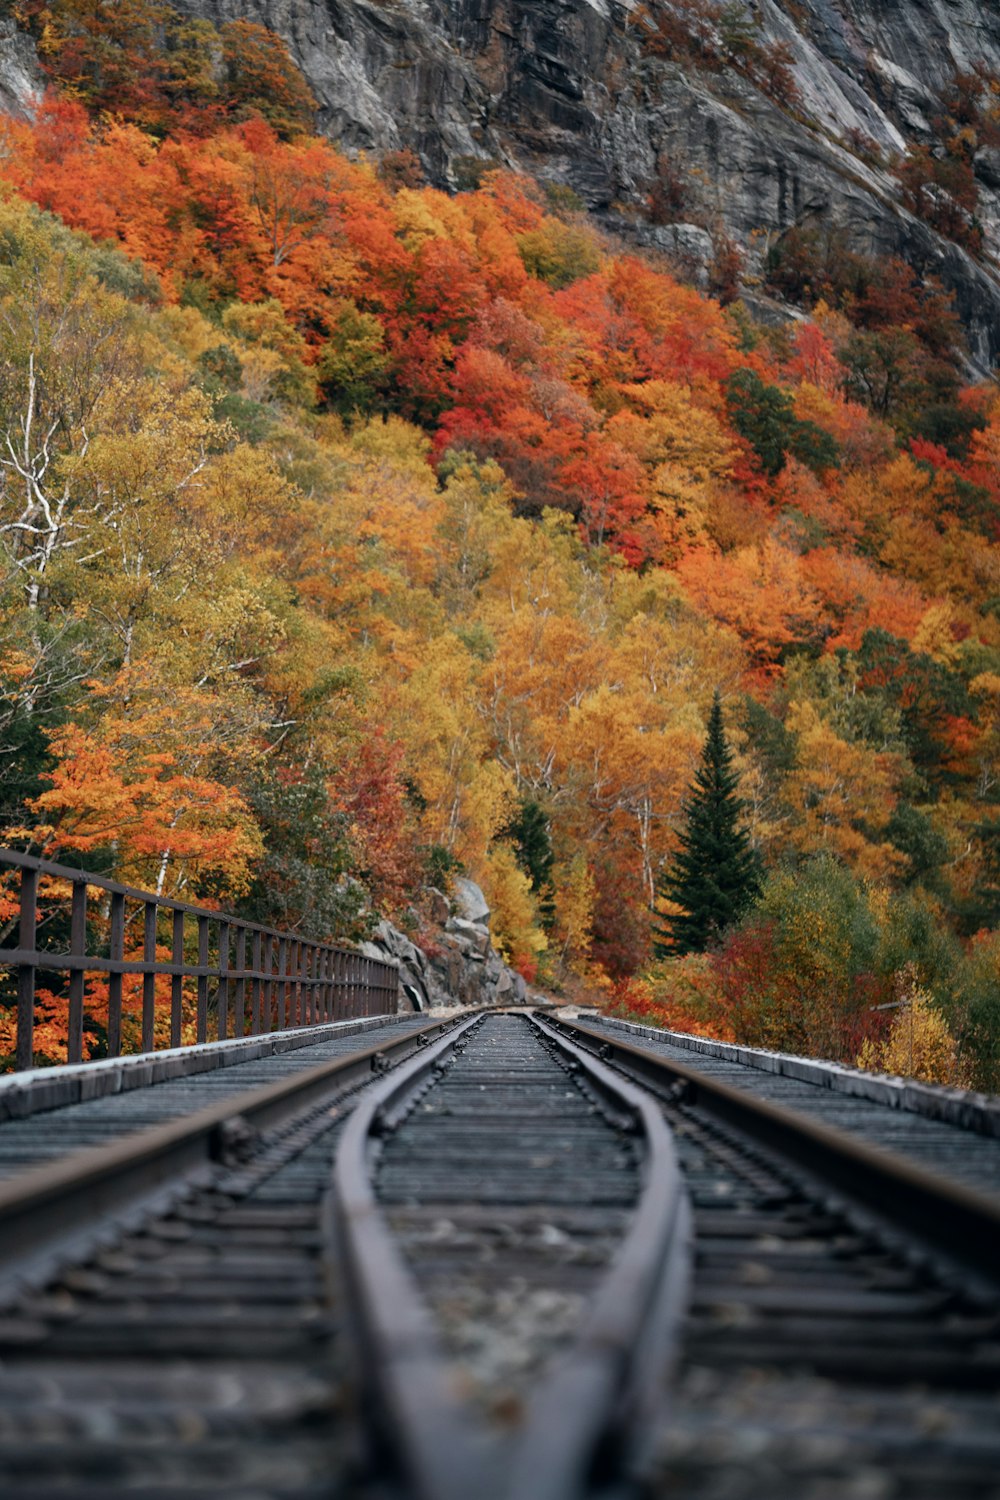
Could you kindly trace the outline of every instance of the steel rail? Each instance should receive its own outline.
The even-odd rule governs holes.
[[[448,1017],[407,1032],[405,1036],[315,1065],[274,1083],[247,1090],[170,1123],[137,1131],[110,1145],[78,1149],[58,1161],[24,1171],[0,1184],[0,1293],[19,1286],[26,1278],[47,1273],[53,1257],[59,1258],[59,1243],[94,1228],[94,1223],[119,1210],[131,1211],[169,1184],[185,1184],[220,1157],[227,1145],[227,1130],[261,1131],[285,1120],[317,1101],[335,1085],[348,1086],[382,1071],[394,1058],[404,1059],[456,1024],[456,1017]],[[33,1264],[41,1256],[45,1266]]]
[[[678,1102],[693,1105],[785,1158],[900,1229],[904,1229],[995,1286],[1000,1280],[1000,1198],[953,1182],[888,1149],[871,1145],[846,1131],[819,1122],[710,1077],[691,1067],[580,1021],[557,1020],[555,1026],[640,1081],[681,1086],[683,1096]]]
[[[338,1149],[324,1215],[327,1251],[337,1262],[348,1287],[362,1382],[375,1399],[363,1408],[378,1415],[381,1438],[390,1444],[397,1464],[413,1488],[416,1500],[468,1500],[477,1493],[482,1500],[482,1438],[465,1417],[460,1400],[447,1379],[447,1363],[431,1314],[424,1303],[376,1202],[370,1169],[370,1141],[392,1118],[392,1107],[434,1069],[477,1022],[471,1019],[458,1031],[441,1040],[371,1090],[351,1114]]]
[[[419,1500],[578,1500],[603,1458],[623,1444],[630,1426],[658,1397],[677,1350],[677,1330],[685,1303],[692,1259],[692,1216],[670,1134],[655,1101],[532,1016],[534,1027],[588,1073],[590,1080],[632,1118],[647,1140],[643,1187],[637,1209],[581,1331],[533,1395],[523,1427],[505,1443],[466,1408],[432,1317],[376,1201],[371,1172],[372,1142],[401,1119],[418,1087],[476,1021],[439,1042],[367,1094],[351,1116],[339,1146],[332,1179],[326,1233],[349,1285],[365,1384],[374,1398],[365,1409],[381,1412],[381,1436],[392,1444],[401,1475]]]
[[[679,1355],[679,1329],[687,1302],[693,1262],[693,1223],[691,1207],[673,1141],[656,1101],[563,1037],[548,1023],[532,1016],[533,1025],[587,1072],[603,1093],[631,1111],[647,1141],[642,1192],[636,1212],[575,1341],[549,1373],[529,1409],[529,1419],[518,1443],[505,1500],[570,1500],[587,1493],[597,1466],[619,1456],[631,1433],[654,1408],[661,1411],[665,1386]]]

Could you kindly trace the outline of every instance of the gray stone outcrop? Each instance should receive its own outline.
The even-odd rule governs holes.
[[[26,119],[31,115],[43,91],[43,81],[35,49],[29,37],[18,30],[12,18],[0,19],[0,113]]]
[[[371,941],[360,946],[371,957],[394,959],[400,965],[401,1010],[463,1005],[472,1006],[523,1002],[527,996],[523,978],[505,964],[493,948],[489,928],[489,908],[479,887],[469,879],[456,880],[451,901],[438,891],[430,892],[432,912],[441,926],[422,948],[386,920],[380,923]]]

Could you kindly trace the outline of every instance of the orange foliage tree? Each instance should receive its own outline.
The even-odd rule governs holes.
[[[267,904],[260,870],[277,871],[283,921],[364,927],[363,902],[403,911],[424,880],[463,863],[494,899],[506,949],[527,971],[600,985],[647,963],[650,895],[674,848],[680,803],[715,685],[730,704],[760,841],[771,859],[803,869],[820,848],[852,878],[887,893],[923,883],[963,938],[997,923],[994,682],[1000,679],[1000,403],[984,389],[958,395],[956,324],[943,296],[898,265],[879,265],[789,231],[767,267],[775,287],[815,307],[812,321],[770,332],[605,238],[528,178],[497,170],[453,197],[424,184],[416,161],[352,162],[310,131],[311,101],[280,42],[246,21],[214,27],[151,1],[18,0],[54,82],[33,120],[2,123],[0,607],[8,644],[0,670],[0,768],[11,766],[8,821],[44,847],[100,856],[138,882]],[[805,916],[794,943],[777,908],[717,970],[649,982],[688,1020],[729,1027],[766,992],[782,1016],[802,1003],[782,954],[807,953]],[[835,1010],[843,975],[860,1015],[869,973],[859,957],[818,977],[828,1015],[811,1033],[796,1013],[786,1031],[799,1044],[840,1046],[858,1017]],[[549,908],[532,888],[511,829],[526,799],[541,810],[553,856]],[[342,897],[352,873],[365,893],[349,918],[308,881],[311,867]]]

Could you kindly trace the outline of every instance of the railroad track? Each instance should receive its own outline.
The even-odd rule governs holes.
[[[561,1022],[565,1034],[655,1095],[674,1134],[694,1210],[696,1258],[680,1356],[680,1375],[636,1463],[646,1495],[665,1500],[844,1500],[861,1495],[890,1500],[997,1500],[1000,1488],[1000,1200],[938,1176],[900,1155],[873,1147],[870,1116],[855,1134],[790,1110],[700,1070],[689,1054],[681,1060],[598,1027]],[[983,1150],[990,1171],[990,1142],[966,1133],[969,1154]]]
[[[125,1135],[183,1118],[210,1103],[221,1103],[238,1093],[287,1079],[312,1067],[419,1032],[427,1020],[388,1017],[332,1025],[180,1051],[69,1068],[38,1069],[29,1075],[17,1074],[0,1076],[0,1181],[34,1166],[56,1161],[74,1151],[116,1142]]]
[[[113,1122],[120,1138],[38,1163],[0,1183],[0,1469],[3,1497],[54,1495],[92,1500],[140,1488],[145,1497],[321,1496],[352,1491],[357,1457],[354,1422],[345,1413],[342,1319],[336,1288],[325,1276],[321,1205],[337,1140],[354,1101],[370,1084],[456,1024],[453,1020],[380,1031],[287,1054],[176,1082],[8,1124],[36,1126],[73,1120],[72,1144]],[[121,1136],[122,1126],[158,1117],[161,1123]]]
[[[597,1025],[604,1043],[624,1041],[689,1074],[723,1083],[904,1156],[934,1172],[977,1189],[1000,1195],[1000,1101],[965,1091],[883,1078],[829,1063],[729,1045],[604,1018]]]
[[[1000,1204],[701,1076],[592,1027],[503,1012],[409,1034],[219,1103],[115,1147],[100,1147],[0,1183],[0,1459],[9,1495],[107,1496],[140,1487],[144,1496],[343,1496],[371,1500],[873,1500],[997,1500],[1000,1465]],[[95,1182],[104,1218],[93,1225]]]
[[[469,1496],[572,1500],[618,1474],[624,1442],[670,1371],[691,1256],[689,1207],[670,1134],[650,1097],[565,1041],[538,1016],[500,1015],[473,1020],[369,1094],[353,1115],[338,1150],[331,1205],[344,1273],[357,1314],[360,1372],[369,1410],[381,1414],[379,1445],[393,1455],[403,1492],[423,1500],[468,1500]]]

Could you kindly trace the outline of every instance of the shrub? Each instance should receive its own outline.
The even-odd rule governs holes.
[[[770,876],[756,911],[728,940],[712,960],[719,983],[724,1018],[740,1042],[845,1059],[855,1055],[866,1035],[878,1030],[879,1013],[872,1008],[889,994],[876,970],[881,930],[862,886],[838,863],[822,856],[799,869]]]
[[[518,246],[525,268],[530,274],[559,290],[598,270],[600,259],[594,236],[588,230],[547,215],[538,227],[518,237]]]
[[[688,955],[682,959],[672,960],[654,966],[644,976],[619,979],[611,988],[606,1005],[607,1013],[632,1021],[726,1041],[734,1041],[734,1034],[722,1017],[720,992],[716,972],[711,960],[706,955]]]
[[[855,1061],[859,1067],[931,1083],[956,1085],[964,1081],[956,1042],[943,1015],[930,994],[919,982],[916,965],[908,962],[896,975],[896,1009],[887,1035],[879,1042],[867,1037]]]
[[[972,1087],[992,1093],[1000,1093],[1000,933],[993,931],[977,935],[953,974],[950,1000],[944,1004],[953,1032],[958,1038],[963,1067],[967,1080]]]

